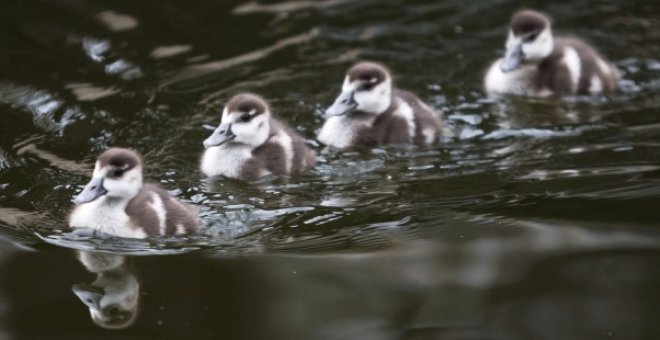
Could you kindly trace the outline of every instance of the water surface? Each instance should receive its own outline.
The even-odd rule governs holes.
[[[488,98],[480,85],[488,63],[502,52],[508,18],[518,4],[511,1],[346,1],[274,2],[43,0],[30,2],[6,0],[0,8],[0,338],[122,338],[337,339],[653,339],[659,336],[660,214],[660,6],[651,1],[527,2],[553,16],[556,33],[574,33],[597,45],[622,71],[621,92],[610,96],[540,99]],[[200,207],[205,230],[199,236],[176,239],[133,240],[73,238],[64,233],[71,198],[87,182],[95,157],[109,146],[128,146],[144,154],[147,180],[158,182],[173,194]],[[322,112],[338,93],[345,70],[356,60],[379,60],[394,70],[397,85],[415,92],[444,115],[446,133],[441,145],[429,147],[386,146],[370,150],[332,150],[313,140],[323,121]],[[298,129],[320,153],[317,167],[300,178],[267,178],[256,183],[203,179],[197,168],[203,141],[218,122],[221,106],[232,94],[251,90],[268,98],[276,115]],[[100,275],[83,268],[72,249],[127,256],[119,287],[140,295],[134,324],[122,330],[106,330],[92,323],[88,309],[72,292],[72,284],[92,283]]]

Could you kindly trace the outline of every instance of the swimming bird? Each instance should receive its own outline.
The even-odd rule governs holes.
[[[142,164],[141,157],[132,150],[121,148],[110,148],[101,154],[96,161],[92,179],[76,197],[73,201],[77,205],[69,216],[69,225],[74,228],[86,227],[115,236],[131,238],[145,238],[149,236],[181,234],[195,232],[198,224],[197,211],[193,206],[180,202],[164,190],[155,184],[143,183]]]
[[[389,71],[385,66],[374,62],[360,62],[351,67],[345,76],[341,93],[330,107],[325,112],[326,120],[318,135],[318,140],[324,144],[334,147],[341,148],[353,146],[365,146],[369,147],[389,143],[397,143],[431,144],[437,141],[441,133],[441,116],[422,101],[413,93],[395,88]]]
[[[202,157],[200,169],[207,176],[224,176],[230,178],[252,181],[270,174],[277,175],[296,175],[314,166],[316,161],[316,153],[306,145],[302,137],[282,122],[273,117],[270,107],[263,98],[255,94],[243,93],[231,98],[224,107],[220,124],[211,135],[203,143],[206,149]]]
[[[488,93],[537,96],[566,95],[574,94],[589,95],[615,91],[620,74],[617,69],[592,47],[580,39],[571,37],[553,37],[550,20],[542,13],[531,10],[521,10],[514,13],[511,19],[504,57],[495,61],[488,70],[484,80],[485,88]]]

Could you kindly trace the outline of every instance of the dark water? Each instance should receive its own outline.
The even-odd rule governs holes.
[[[608,97],[551,99],[490,99],[481,90],[481,78],[489,62],[501,52],[509,15],[519,5],[511,1],[357,1],[335,0],[260,4],[234,1],[180,1],[4,0],[0,6],[0,338],[26,338],[429,339],[657,339],[660,335],[660,64],[660,5],[653,1],[525,2],[554,16],[555,31],[576,33],[598,46],[623,71],[622,92]],[[201,208],[205,233],[191,238],[141,241],[78,239],[62,234],[71,199],[88,178],[95,157],[109,146],[130,146],[145,155],[146,177]],[[323,110],[337,94],[345,69],[360,58],[386,62],[395,72],[395,81],[445,113],[446,137],[441,146],[338,151],[324,148],[313,141]],[[197,169],[203,140],[219,119],[219,108],[228,97],[240,91],[253,91],[268,97],[276,114],[296,127],[320,152],[319,166],[301,178],[271,178],[255,183],[202,179]],[[92,283],[97,276],[108,276],[116,289],[139,296],[135,324],[123,330],[105,330],[93,324],[88,310],[72,292],[72,284]],[[130,256],[120,270],[97,274],[84,269],[71,249],[96,250]]]

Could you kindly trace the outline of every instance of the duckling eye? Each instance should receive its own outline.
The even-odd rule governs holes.
[[[252,117],[250,114],[246,113],[242,115],[239,119],[241,122],[246,123],[250,121]]]
[[[112,176],[115,177],[120,177],[124,174],[125,170],[120,168],[117,168],[119,169],[115,169],[112,173]]]
[[[529,35],[522,40],[525,42],[531,42],[535,40],[538,37],[539,33],[537,32]]]
[[[364,82],[358,89],[358,91],[370,91],[374,86],[374,84],[369,82]]]
[[[115,317],[117,317],[119,314],[119,308],[115,306],[114,306],[110,308],[108,312],[110,316]]]

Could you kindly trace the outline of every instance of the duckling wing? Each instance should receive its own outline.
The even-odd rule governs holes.
[[[127,213],[135,225],[144,229],[146,234],[150,236],[161,235],[168,235],[192,233],[196,231],[198,225],[197,210],[191,205],[181,202],[166,191],[154,184],[146,184],[136,198],[130,202],[126,209]]]

